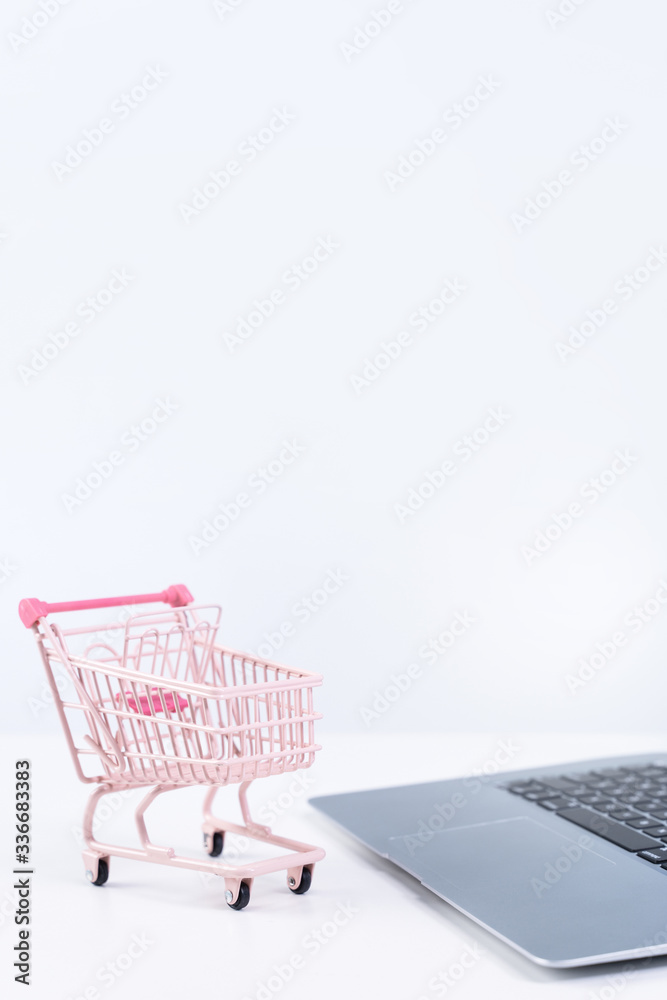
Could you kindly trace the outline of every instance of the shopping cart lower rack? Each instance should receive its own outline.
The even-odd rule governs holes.
[[[78,777],[96,786],[86,808],[83,825],[85,873],[95,886],[106,883],[112,855],[200,871],[224,877],[227,904],[238,911],[247,905],[254,876],[285,870],[290,891],[300,895],[309,889],[314,865],[324,857],[323,849],[274,835],[269,827],[253,822],[245,793],[253,780],[309,767],[319,746],[314,743],[314,722],[321,717],[313,708],[313,689],[323,678],[216,645],[220,606],[197,606],[185,585],[175,585],[160,593],[54,604],[26,598],[19,605],[20,620],[34,631]],[[149,840],[144,818],[145,809],[162,793],[191,785],[207,786],[202,815],[205,849],[212,859],[222,854],[225,833],[230,832],[289,851],[281,856],[244,865],[178,856],[172,847],[158,846]],[[135,813],[141,848],[115,846],[94,839],[93,824],[96,807],[104,795],[133,787],[150,787]],[[123,606],[125,621],[65,628],[46,620],[50,614]],[[238,783],[243,824],[223,821],[210,811],[219,787]],[[129,615],[130,605],[159,602],[171,606]]]

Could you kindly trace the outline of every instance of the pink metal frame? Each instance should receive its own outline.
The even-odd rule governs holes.
[[[124,784],[103,784],[98,786],[91,795],[84,814],[83,835],[86,848],[82,854],[87,877],[92,882],[97,878],[99,858],[106,860],[113,856],[195,870],[224,877],[226,901],[232,904],[238,898],[241,882],[245,881],[251,889],[254,877],[279,871],[286,871],[288,886],[299,885],[304,867],[312,869],[316,863],[325,857],[324,849],[273,834],[270,828],[253,822],[247,806],[246,791],[251,782],[246,782],[239,786],[239,797],[245,826],[222,820],[211,813],[211,805],[219,786],[212,786],[205,797],[203,830],[207,849],[212,846],[213,834],[217,832],[231,832],[287,850],[293,853],[243,865],[229,865],[215,861],[207,861],[176,855],[172,847],[158,846],[150,841],[144,818],[145,811],[159,795],[183,786],[169,785],[158,785],[152,788],[139,804],[134,816],[142,848],[133,848],[103,843],[93,837],[93,824],[96,807],[103,796],[128,787]]]
[[[19,616],[26,627],[31,627],[40,619],[51,613],[102,608],[144,603],[169,603],[172,607],[184,606],[192,602],[193,598],[188,589],[183,585],[174,585],[159,593],[148,594],[70,602],[46,603],[34,598],[23,599],[19,605]]]
[[[215,645],[215,636],[221,609],[194,607],[188,589],[179,584],[157,594],[49,604],[31,598],[21,602],[19,612],[23,623],[34,631],[77,774],[81,781],[96,784],[84,814],[84,863],[89,880],[97,880],[99,861],[114,856],[196,870],[224,877],[227,903],[237,901],[242,881],[251,886],[255,876],[285,870],[290,888],[298,887],[304,867],[310,869],[326,855],[323,849],[272,834],[271,828],[253,822],[247,800],[247,790],[253,779],[310,766],[319,747],[313,740],[313,723],[319,717],[312,705],[312,692],[322,677]],[[172,847],[158,846],[149,839],[143,814],[158,795],[192,784],[208,785],[203,810],[203,830],[208,851],[212,850],[214,833],[232,832],[291,852],[285,855],[241,865],[178,856]],[[141,845],[140,849],[108,844],[95,839],[92,829],[96,807],[104,795],[130,787],[151,787],[134,814]],[[116,623],[61,629],[45,620],[52,613],[156,602],[168,603],[174,611],[153,611],[135,616],[123,625]],[[220,786],[238,783],[243,825],[226,821],[212,814],[212,803]],[[104,642],[93,642],[81,657],[69,652],[67,638],[101,630],[123,629],[123,652]],[[53,677],[52,660],[61,662],[74,686],[75,698],[64,700]],[[77,745],[70,720],[73,714],[86,721],[83,745]]]

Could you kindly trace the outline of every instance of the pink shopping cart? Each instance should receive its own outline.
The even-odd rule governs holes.
[[[247,906],[254,876],[285,870],[290,891],[302,895],[310,886],[314,864],[325,856],[323,849],[274,835],[270,828],[252,821],[246,797],[248,787],[255,778],[282,774],[311,766],[319,746],[314,743],[314,722],[321,717],[313,708],[313,689],[322,683],[321,676],[267,661],[215,644],[221,607],[195,605],[187,587],[177,584],[160,593],[52,604],[25,598],[18,607],[22,622],[34,631],[78,777],[95,786],[84,815],[84,863],[88,879],[98,887],[108,880],[110,856],[141,860],[223,876],[226,902],[237,911]],[[239,866],[180,856],[171,848],[150,842],[143,815],[159,794],[192,785],[208,786],[203,809],[204,846],[211,859],[221,855],[226,831],[287,850],[287,854]],[[114,846],[93,838],[95,809],[103,795],[133,787],[150,787],[135,813],[141,848]],[[127,616],[125,621],[65,628],[46,618],[54,613],[129,606],[148,603],[170,605]],[[225,821],[212,814],[212,803],[219,787],[238,783],[243,825]]]

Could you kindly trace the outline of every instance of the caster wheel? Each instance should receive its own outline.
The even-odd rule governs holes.
[[[288,886],[294,894],[304,894],[310,889],[312,882],[312,872],[310,868],[304,867],[302,870],[300,882],[296,885],[291,885],[288,879]]]
[[[92,885],[101,886],[107,882],[109,875],[109,868],[108,859],[100,858],[98,862],[98,871],[96,879],[90,880]]]
[[[224,843],[224,832],[217,831],[212,834],[211,844],[212,843],[211,849],[208,852],[209,856],[214,857],[221,855]],[[204,839],[205,847],[208,846],[207,836],[205,835]]]
[[[235,910],[241,910],[248,905],[250,898],[250,886],[244,881],[242,881],[239,888],[239,894],[235,902],[228,902],[228,905]]]

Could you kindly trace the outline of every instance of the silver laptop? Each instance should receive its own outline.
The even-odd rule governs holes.
[[[667,954],[667,758],[667,754],[612,758],[499,774],[317,797],[311,803],[376,853],[418,878],[423,885],[532,960],[547,967],[569,967]]]

